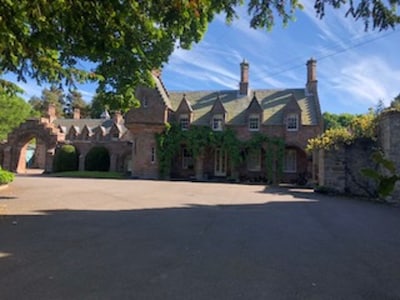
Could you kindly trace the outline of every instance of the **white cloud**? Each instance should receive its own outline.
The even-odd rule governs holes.
[[[379,57],[375,56],[365,56],[349,62],[348,60],[347,64],[340,64],[339,69],[334,71],[335,60],[328,64],[323,72],[328,73],[330,69],[334,75],[330,78],[324,75],[326,81],[321,88],[331,90],[327,91],[332,95],[332,100],[336,101],[340,101],[343,107],[354,106],[362,107],[365,112],[368,107],[376,105],[382,99],[387,106],[395,95],[399,94],[400,80],[400,71],[390,66],[386,61]]]

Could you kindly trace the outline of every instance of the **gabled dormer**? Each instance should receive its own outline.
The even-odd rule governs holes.
[[[122,135],[123,134],[123,130],[120,124],[118,124],[114,122],[111,127],[109,131],[109,134],[110,140],[114,141],[118,141]]]
[[[227,112],[219,96],[217,96],[217,98],[213,105],[213,106],[210,112],[211,118],[211,126],[212,130],[217,131],[221,131],[224,129],[225,125],[226,118]]]
[[[293,94],[292,94],[287,104],[285,105],[284,110],[284,124],[286,128],[287,131],[298,131],[300,128],[302,124],[301,123],[301,114],[302,112],[297,100]]]
[[[61,133],[66,134],[67,132],[67,127],[66,126],[58,125],[57,128],[60,132]]]
[[[67,135],[66,139],[69,140],[75,140],[78,136],[80,132],[80,131],[79,127],[75,126],[71,126],[67,134]]]
[[[93,134],[92,130],[87,126],[89,125],[85,125],[82,130],[80,136],[82,140],[89,140]]]
[[[179,125],[182,130],[187,130],[189,127],[193,119],[193,110],[190,103],[186,98],[186,95],[184,94],[182,99],[176,111],[176,113]]]
[[[256,93],[254,93],[253,97],[249,105],[246,110],[246,117],[247,127],[249,131],[259,131],[262,123],[263,121],[263,110],[257,98],[256,97]]]
[[[106,129],[102,126],[100,126],[96,127],[93,131],[93,135],[96,141],[100,141],[103,140],[106,133]]]
[[[125,114],[125,123],[128,128],[131,124],[154,125],[163,125],[169,121],[170,115],[173,110],[168,94],[161,80],[161,73],[155,70],[151,73],[154,81],[154,88],[149,87],[139,86],[136,90],[135,97],[140,100],[140,107],[136,108],[132,108],[129,112]]]

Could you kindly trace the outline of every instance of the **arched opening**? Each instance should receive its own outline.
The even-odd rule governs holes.
[[[109,171],[110,165],[110,156],[108,151],[106,147],[97,146],[90,149],[85,158],[85,170],[90,171]]]
[[[53,169],[54,172],[58,172],[77,171],[79,166],[79,153],[75,146],[73,145],[63,145],[59,147],[58,147],[55,152]]]
[[[43,140],[35,136],[28,136],[21,139],[16,147],[20,149],[18,159],[16,172],[20,174],[39,174],[43,173],[46,167],[46,160],[47,146]]]

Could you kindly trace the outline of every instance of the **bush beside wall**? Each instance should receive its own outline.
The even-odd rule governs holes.
[[[57,151],[54,160],[54,172],[74,171],[78,170],[78,154],[75,147],[71,145],[64,145],[59,149]]]

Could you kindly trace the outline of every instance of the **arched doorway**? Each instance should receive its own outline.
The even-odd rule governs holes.
[[[48,172],[52,172],[54,152],[58,141],[58,132],[47,123],[37,119],[30,119],[23,123],[11,133],[9,134],[7,143],[4,149],[3,165],[4,169],[21,174],[25,174],[29,171],[37,173]]]
[[[85,170],[90,171],[109,171],[110,167],[110,156],[109,151],[104,147],[100,146],[96,146],[92,148],[91,148],[87,154],[86,153],[85,162]]]

